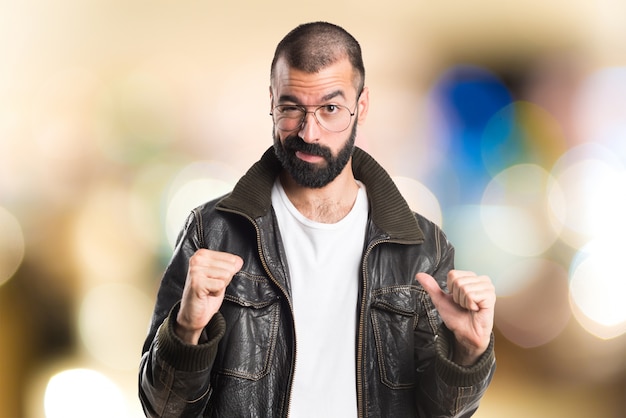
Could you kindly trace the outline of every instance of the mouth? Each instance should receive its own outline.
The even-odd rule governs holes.
[[[317,165],[323,164],[329,161],[331,157],[330,150],[318,144],[305,142],[303,139],[297,136],[290,136],[284,139],[283,148],[286,153],[290,154],[297,160],[305,163]]]
[[[296,151],[295,154],[296,157],[301,160],[310,163],[318,163],[325,160],[323,156],[311,154],[301,151]]]

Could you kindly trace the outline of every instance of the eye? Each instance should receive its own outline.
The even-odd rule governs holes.
[[[303,112],[302,110],[299,106],[293,105],[278,105],[277,108],[278,112],[288,117],[298,116]]]
[[[325,114],[329,115],[337,113],[340,109],[341,108],[337,105],[333,104],[328,104],[320,107],[320,111],[324,113]]]

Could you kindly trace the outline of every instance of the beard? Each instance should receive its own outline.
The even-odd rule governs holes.
[[[336,157],[332,155],[331,150],[327,147],[314,143],[307,143],[303,139],[296,135],[287,136],[282,143],[276,134],[276,129],[273,130],[274,147],[275,153],[283,167],[294,180],[301,186],[309,188],[322,188],[334,180],[344,170],[352,155],[356,138],[357,122],[356,119],[349,137],[345,144],[339,151]],[[304,161],[300,159],[295,155],[297,151],[322,157],[326,163],[319,166]]]

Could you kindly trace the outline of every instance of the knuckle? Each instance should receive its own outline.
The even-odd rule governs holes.
[[[206,252],[202,250],[198,250],[191,256],[189,260],[189,264],[195,266],[203,264],[205,259],[207,256]]]

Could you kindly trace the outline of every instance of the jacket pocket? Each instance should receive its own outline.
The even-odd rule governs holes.
[[[415,386],[414,343],[414,331],[418,322],[418,317],[416,306],[419,290],[412,286],[396,286],[374,290],[371,315],[380,376],[382,383],[393,389],[407,389]]]
[[[220,343],[215,365],[218,373],[250,380],[258,380],[268,374],[271,368],[272,360],[275,350],[280,318],[280,309],[279,296],[264,276],[259,276],[240,271],[233,278],[226,292],[224,302],[220,310],[226,321],[226,329],[225,334]]]

